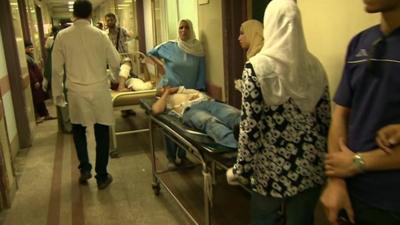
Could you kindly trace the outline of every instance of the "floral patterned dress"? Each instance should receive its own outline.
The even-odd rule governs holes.
[[[265,106],[259,83],[251,63],[248,62],[245,66],[242,76],[243,81],[241,119],[237,161],[232,172],[238,175],[250,178],[252,190],[262,195],[280,198],[291,197],[311,188],[322,185],[324,181],[323,159],[327,150],[327,138],[330,121],[330,101],[327,87],[314,112],[308,113],[302,113],[292,99],[279,106]]]

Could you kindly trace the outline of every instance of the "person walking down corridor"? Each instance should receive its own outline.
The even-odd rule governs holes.
[[[57,105],[65,106],[65,98],[62,85],[64,72],[63,70],[64,64],[66,71],[66,83],[68,90],[67,94],[74,141],[79,161],[79,167],[81,175],[79,179],[80,183],[84,184],[92,177],[91,172],[92,167],[89,161],[88,155],[86,135],[86,127],[94,124],[94,131],[96,142],[96,163],[95,167],[97,184],[99,189],[105,189],[112,181],[112,176],[108,173],[107,169],[109,157],[109,130],[114,121],[112,110],[112,101],[108,81],[108,77],[106,72],[107,64],[113,69],[119,68],[120,62],[120,58],[118,53],[105,33],[90,24],[90,18],[92,11],[92,4],[86,0],[76,0],[73,6],[73,14],[75,18],[73,25],[59,32],[54,44],[52,59],[53,78],[52,82],[53,94],[54,99]]]

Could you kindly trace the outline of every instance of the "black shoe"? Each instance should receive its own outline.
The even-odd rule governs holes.
[[[109,186],[109,184],[111,184],[113,180],[112,176],[109,173],[106,178],[107,179],[101,180],[97,180],[97,185],[99,190],[105,189],[105,188]]]
[[[133,110],[127,110],[128,115],[132,116],[136,116],[136,112]]]
[[[167,164],[167,169],[172,170],[176,169],[177,166],[176,165],[175,161],[171,160],[169,160]]]
[[[79,183],[82,184],[87,184],[87,180],[91,178],[92,177],[92,173],[91,175],[90,171],[81,171],[81,174],[79,178]]]
[[[177,158],[175,162],[175,165],[178,167],[185,168],[189,168],[195,166],[195,163],[189,160],[188,158],[184,157],[182,158]]]

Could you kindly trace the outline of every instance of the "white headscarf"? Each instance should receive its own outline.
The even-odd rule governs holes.
[[[250,59],[261,86],[261,89],[264,101],[267,105],[280,105],[286,102],[291,97],[294,101],[303,112],[312,112],[320,99],[327,85],[326,75],[323,67],[319,60],[309,52],[307,48],[303,31],[300,12],[294,0],[274,0],[269,3],[266,9],[264,16],[264,45],[260,53]]]
[[[264,41],[263,34],[263,24],[257,20],[247,20],[241,24],[241,29],[249,42],[250,46],[247,50],[246,55],[247,59],[255,55],[260,51],[263,46],[263,39]]]
[[[188,19],[183,19],[179,21],[178,26],[178,36],[177,40],[179,48],[181,49],[188,54],[190,54],[196,56],[204,56],[204,51],[201,42],[198,40],[196,38],[195,31],[194,33],[192,22]],[[183,22],[187,23],[190,28],[190,37],[185,41],[181,40],[179,36],[179,28],[182,22]]]

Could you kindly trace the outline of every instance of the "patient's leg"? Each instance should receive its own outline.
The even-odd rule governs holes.
[[[213,101],[205,101],[200,103],[199,103],[194,106],[197,109],[205,110],[215,117],[217,118],[228,127],[232,129],[236,128],[240,123],[240,110],[234,107],[224,103]]]
[[[198,109],[194,105],[188,110],[183,114],[183,119],[184,123],[188,125],[203,131],[217,143],[228,147],[235,148],[237,147],[237,143],[234,136],[232,129],[228,127],[217,118],[206,111]]]

